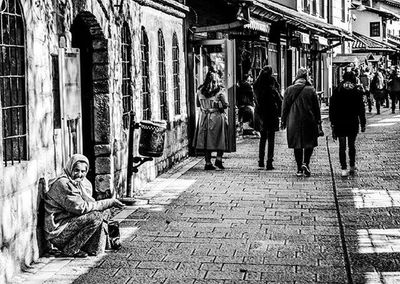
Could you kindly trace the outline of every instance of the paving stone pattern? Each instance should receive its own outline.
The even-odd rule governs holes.
[[[335,178],[340,204],[340,208],[345,226],[346,241],[349,252],[352,270],[353,283],[400,283],[400,158],[400,113],[393,114],[386,108],[381,115],[368,115],[368,126],[365,134],[360,134],[357,139],[357,165],[360,171],[353,177],[343,178],[339,177],[339,164],[337,155],[335,154],[336,173]],[[338,145],[332,142],[329,147],[333,152],[338,153]]]
[[[338,145],[328,138],[328,143],[334,169],[334,180],[331,174],[326,139],[321,137],[311,162],[312,177],[300,178],[295,176],[296,169],[292,150],[287,149],[285,131],[277,133],[275,171],[260,170],[257,166],[258,139],[239,139],[237,152],[226,154],[225,165],[227,170],[203,171],[203,160],[193,158],[183,167],[177,167],[162,175],[141,191],[142,205],[127,208],[119,214],[123,244],[120,251],[86,259],[42,259],[13,283],[207,283],[348,283],[336,207],[333,192],[333,183],[337,188],[342,219],[344,223],[346,246],[349,252],[353,283],[400,283],[396,272],[399,268],[400,231],[398,218],[400,201],[399,182],[399,123],[383,127],[371,126],[358,139],[358,163],[359,171],[355,177],[341,179],[338,161]],[[368,115],[368,125],[395,117],[385,109],[380,116]]]

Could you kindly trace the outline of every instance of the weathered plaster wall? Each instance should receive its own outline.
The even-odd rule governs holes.
[[[66,46],[71,48],[71,35],[68,30],[77,14],[82,11],[88,11],[93,14],[100,26],[107,40],[109,67],[109,102],[110,144],[105,146],[100,145],[97,151],[107,151],[111,153],[109,160],[110,174],[101,180],[96,180],[96,186],[113,188],[123,195],[126,191],[127,143],[127,131],[122,129],[121,67],[120,52],[120,36],[122,21],[126,20],[131,28],[133,50],[132,83],[135,111],[139,121],[142,115],[141,106],[140,29],[143,25],[148,33],[150,48],[150,68],[153,120],[159,120],[158,78],[157,55],[158,46],[157,39],[157,31],[161,28],[165,38],[166,52],[167,87],[171,126],[166,136],[164,155],[142,166],[138,174],[134,175],[134,191],[139,192],[142,185],[187,155],[186,107],[185,66],[183,27],[183,20],[150,7],[144,7],[133,1],[125,1],[124,12],[122,16],[112,12],[111,2],[103,1],[104,5],[100,6],[98,0],[76,1],[62,0],[66,6],[64,20],[66,28]],[[51,0],[33,1],[35,0],[21,1],[26,24],[27,80],[29,144],[29,160],[21,163],[5,167],[3,161],[0,166],[0,283],[7,282],[21,266],[29,264],[39,257],[39,245],[37,239],[37,217],[39,197],[39,180],[43,178],[47,180],[56,176],[62,168],[59,152],[60,136],[53,126],[53,104],[51,62],[51,54],[57,52],[58,38],[52,4]],[[173,110],[172,51],[172,33],[176,32],[179,42],[181,86],[181,115],[175,116]],[[137,153],[139,131],[135,130],[135,153]],[[0,154],[3,149],[0,142]]]
[[[38,247],[36,237],[36,228],[38,200],[38,182],[41,177],[50,177],[55,175],[56,161],[54,157],[53,128],[53,108],[52,89],[50,77],[50,51],[54,49],[56,41],[52,33],[52,19],[50,11],[40,9],[45,5],[51,10],[51,6],[48,2],[37,5],[32,1],[21,1],[25,21],[30,24],[25,25],[26,37],[26,66],[27,72],[26,83],[28,106],[28,145],[29,161],[6,166],[1,161],[0,170],[1,180],[0,202],[0,282],[5,283],[18,268],[20,264],[28,264],[38,257]]]

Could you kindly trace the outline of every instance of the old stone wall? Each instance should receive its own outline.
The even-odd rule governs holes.
[[[62,25],[65,29],[65,47],[71,47],[71,34],[69,30],[74,19],[80,12],[87,11],[94,16],[106,38],[108,67],[108,93],[103,95],[99,102],[105,102],[107,111],[102,114],[102,119],[108,120],[110,130],[108,134],[109,144],[100,144],[95,147],[97,157],[95,166],[98,173],[95,186],[115,190],[121,195],[126,194],[127,172],[128,133],[122,126],[121,69],[121,28],[123,21],[128,21],[132,38],[132,83],[134,110],[139,122],[142,114],[141,107],[140,29],[143,25],[148,33],[150,48],[150,77],[153,115],[152,119],[159,120],[158,78],[157,53],[158,48],[157,35],[158,30],[162,29],[165,41],[167,80],[167,89],[169,109],[169,128],[166,135],[165,151],[163,156],[143,165],[138,174],[134,174],[133,191],[139,192],[141,186],[175,163],[187,156],[187,126],[184,43],[183,30],[183,18],[174,14],[171,9],[160,11],[150,0],[124,1],[123,13],[118,13],[117,8],[110,6],[111,1],[91,0],[62,0],[58,2],[62,7]],[[0,283],[6,283],[22,266],[27,265],[39,257],[43,235],[38,225],[38,211],[42,184],[61,173],[62,167],[60,140],[60,131],[54,128],[53,120],[54,116],[51,55],[56,54],[60,43],[59,34],[60,30],[54,5],[55,1],[47,0],[35,1],[21,1],[26,25],[26,72],[28,107],[28,142],[29,156],[28,161],[6,166],[2,161],[0,167]],[[179,44],[180,70],[181,114],[174,116],[173,107],[172,47],[172,36],[175,31]],[[139,130],[135,130],[134,153],[138,153]],[[94,135],[101,136],[101,130]],[[3,150],[0,142],[0,155]]]

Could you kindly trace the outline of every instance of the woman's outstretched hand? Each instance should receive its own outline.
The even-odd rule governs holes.
[[[113,200],[112,205],[113,207],[117,207],[117,208],[121,209],[125,207],[125,205],[117,199],[115,198],[111,199]]]

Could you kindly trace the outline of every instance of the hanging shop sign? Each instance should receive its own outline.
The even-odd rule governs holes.
[[[300,43],[305,44],[310,44],[310,36],[308,34],[297,31],[295,34],[299,39],[300,41]]]

